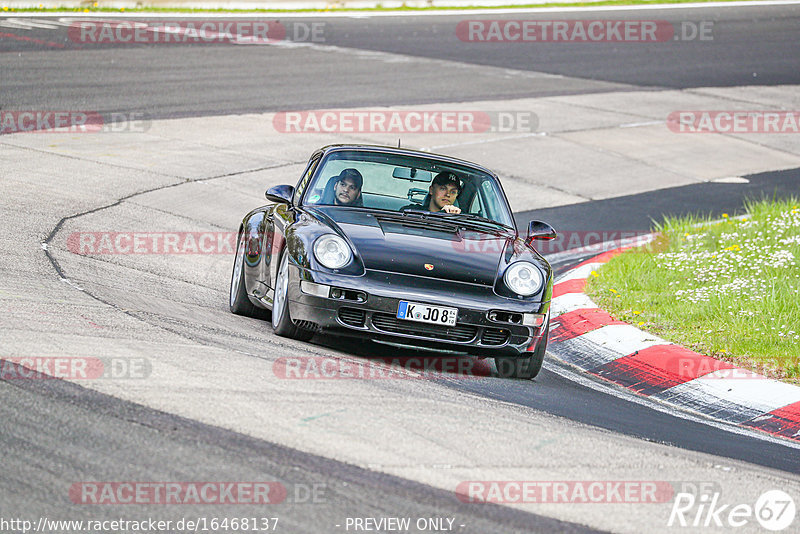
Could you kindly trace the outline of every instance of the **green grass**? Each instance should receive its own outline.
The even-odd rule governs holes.
[[[733,218],[724,213],[721,222],[698,216],[666,220],[654,228],[661,235],[653,244],[621,254],[590,276],[587,291],[596,303],[618,319],[703,354],[722,359],[771,377],[800,383],[800,200],[794,198],[781,201],[753,201],[746,204],[744,218]]]
[[[360,12],[381,11],[448,11],[470,9],[492,10],[497,9],[563,7],[614,6],[632,5],[700,3],[737,1],[741,0],[602,0],[597,2],[580,2],[534,3],[522,5],[488,6],[473,5],[451,6],[412,7],[406,6],[386,8],[381,6],[370,8],[336,8],[320,10],[312,9],[202,9],[171,7],[146,7],[125,9],[105,7],[95,7],[88,3],[80,8],[75,7],[45,8],[11,8],[0,3],[3,12],[22,12],[26,13],[49,12],[123,13],[233,13],[284,13],[317,12],[321,13],[342,11],[347,12],[356,11]]]

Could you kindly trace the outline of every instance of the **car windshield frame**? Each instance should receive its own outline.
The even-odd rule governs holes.
[[[482,203],[487,199],[494,198],[493,206],[481,206],[496,216],[488,217],[486,213],[469,213],[462,207],[464,215],[475,215],[477,220],[488,219],[503,227],[516,232],[516,225],[510,205],[498,177],[487,169],[457,160],[441,158],[434,155],[420,154],[412,152],[396,152],[355,147],[335,149],[325,153],[317,164],[311,179],[304,189],[298,206],[335,208],[344,207],[349,209],[386,212],[403,216],[404,212],[400,208],[396,209],[374,206],[342,206],[334,204],[313,202],[309,200],[324,190],[328,180],[335,176],[329,169],[329,163],[337,161],[352,162],[354,168],[358,162],[367,165],[382,164],[390,167],[413,168],[425,171],[427,179],[401,178],[393,177],[393,179],[406,182],[412,188],[423,189],[426,194],[432,178],[438,172],[452,172],[461,178],[463,183],[471,182],[474,192],[469,201],[473,202],[480,197]],[[397,201],[404,197],[369,191],[364,187],[361,194],[387,197]],[[419,210],[428,213],[438,213],[427,211],[420,202]],[[478,191],[482,186],[486,191]],[[413,203],[410,199],[405,203]]]

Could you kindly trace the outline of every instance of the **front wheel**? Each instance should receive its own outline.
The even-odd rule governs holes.
[[[311,331],[298,328],[292,321],[289,306],[288,294],[289,278],[288,251],[284,250],[282,254],[276,281],[274,294],[272,316],[272,326],[275,333],[280,336],[305,341],[309,340],[315,334]]]
[[[507,356],[495,357],[495,363],[498,375],[505,378],[531,379],[536,377],[539,373],[542,367],[548,342],[549,320],[543,331],[543,337],[536,349],[528,356],[512,357]]]

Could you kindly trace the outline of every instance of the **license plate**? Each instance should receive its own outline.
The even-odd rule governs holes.
[[[450,326],[454,326],[456,324],[458,309],[454,308],[428,305],[405,301],[400,301],[397,313],[397,318],[413,321]]]

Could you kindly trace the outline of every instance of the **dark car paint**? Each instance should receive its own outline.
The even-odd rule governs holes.
[[[308,310],[321,303],[299,291],[299,279],[341,287],[357,289],[380,297],[385,306],[392,299],[415,299],[419,302],[466,307],[484,311],[496,309],[529,313],[547,313],[552,291],[552,271],[548,263],[521,237],[516,229],[480,229],[458,224],[409,216],[407,222],[400,222],[399,214],[366,209],[302,205],[302,196],[326,155],[337,150],[378,150],[420,156],[415,152],[398,149],[338,145],[324,148],[314,153],[295,190],[292,204],[282,203],[266,205],[252,211],[244,217],[241,228],[246,238],[245,286],[251,302],[258,307],[270,309],[272,301],[272,291],[281,253],[288,249],[290,265],[298,269],[290,283],[291,306],[301,306],[297,314],[320,320],[325,318]],[[330,270],[317,263],[312,251],[314,241],[325,233],[336,233],[348,241],[354,253],[353,262],[339,270]],[[541,269],[545,282],[540,293],[524,298],[514,294],[503,284],[503,275],[508,265],[523,260],[531,262]],[[513,325],[516,349],[525,351],[524,330],[528,338],[543,334],[535,329]],[[464,161],[422,153],[426,157],[469,166],[496,177],[491,171]],[[332,317],[323,327],[343,326]]]
[[[290,282],[290,292],[295,294],[292,304],[294,319],[315,323],[340,335],[363,335],[367,333],[373,338],[420,345],[427,347],[454,348],[468,352],[480,354],[487,350],[517,355],[527,350],[531,344],[531,338],[539,338],[545,333],[542,328],[532,329],[526,326],[503,323],[491,323],[487,318],[487,313],[492,310],[515,311],[521,313],[548,313],[550,303],[524,302],[501,299],[494,294],[491,287],[432,279],[419,280],[412,276],[371,270],[357,280],[356,288],[370,295],[366,302],[360,303],[319,298],[301,293],[298,288],[299,280],[307,280],[339,287],[346,286],[341,278],[317,272],[298,270],[298,280]],[[477,327],[476,342],[452,342],[437,343],[429,337],[404,336],[402,341],[393,336],[370,329],[372,314],[378,312],[390,315],[396,314],[398,300],[404,300],[459,308],[458,325],[469,325]],[[359,331],[344,326],[336,317],[340,307],[366,310],[366,326]],[[499,346],[482,346],[479,341],[485,327],[510,331],[511,336],[507,343]]]
[[[366,268],[376,270],[452,280],[490,286],[494,285],[500,252],[514,235],[497,236],[465,231],[456,225],[449,224],[445,225],[411,219],[407,221],[382,218],[380,212],[369,213],[364,210],[333,207],[319,207],[308,211],[321,214],[337,232],[344,236],[353,244]],[[426,269],[425,264],[432,265],[434,269]],[[494,254],[484,252],[495,250]]]

